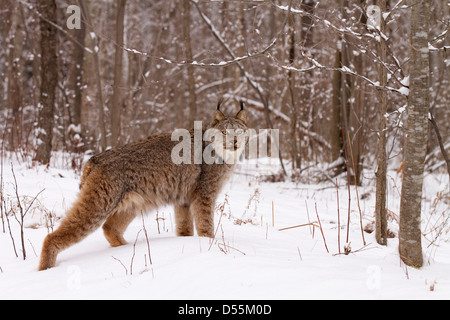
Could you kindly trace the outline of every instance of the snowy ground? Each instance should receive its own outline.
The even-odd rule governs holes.
[[[339,209],[340,218],[338,225],[337,190],[330,181],[318,184],[274,183],[263,182],[263,175],[278,170],[278,161],[265,159],[256,165],[255,161],[242,163],[219,197],[215,218],[217,232],[215,241],[197,237],[175,237],[173,210],[169,206],[134,221],[124,235],[130,244],[112,249],[99,230],[81,242],[60,254],[55,268],[39,273],[37,269],[42,242],[47,232],[44,215],[53,214],[61,218],[78,193],[78,175],[59,163],[47,169],[13,161],[20,198],[25,209],[37,194],[42,190],[25,217],[24,239],[27,258],[23,260],[22,255],[19,223],[11,216],[9,221],[18,257],[16,257],[6,219],[4,233],[0,231],[0,299],[245,299],[450,299],[450,222],[444,220],[449,217],[448,178],[446,173],[427,174],[425,181],[423,208],[423,229],[424,267],[419,270],[407,267],[400,260],[398,254],[398,237],[389,239],[387,248],[377,245],[373,234],[363,233],[367,244],[363,246],[355,188],[351,187],[350,255],[339,254],[338,237],[340,232],[340,252],[344,252],[347,229],[348,197],[345,175],[338,179]],[[364,186],[358,189],[364,226],[373,221],[375,190],[371,172],[365,172]],[[387,203],[390,214],[390,229],[395,235],[398,231],[399,194],[401,187],[401,178],[391,171],[388,178],[389,194]],[[14,181],[11,171],[11,158],[6,158],[3,166],[4,192],[7,209],[17,201],[14,191]],[[326,250],[320,229],[309,226],[280,230],[287,227],[317,222],[316,205],[329,253]],[[147,231],[152,264],[150,264],[146,237],[143,230],[143,223]]]

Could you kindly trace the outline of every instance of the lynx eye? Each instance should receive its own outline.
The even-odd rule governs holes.
[[[244,132],[244,130],[242,129],[236,129],[235,132],[236,135],[242,135]]]

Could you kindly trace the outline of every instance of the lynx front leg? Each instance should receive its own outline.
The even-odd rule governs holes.
[[[176,228],[176,232],[177,236],[191,236],[194,234],[193,227],[194,229],[194,224],[193,220],[192,213],[190,210],[189,206],[185,205],[183,206],[175,206],[174,208],[175,214]]]
[[[214,238],[214,223],[213,206],[214,202],[210,199],[205,197],[206,198],[200,198],[194,201],[191,205],[191,209],[193,213],[195,221],[196,229],[199,236]]]

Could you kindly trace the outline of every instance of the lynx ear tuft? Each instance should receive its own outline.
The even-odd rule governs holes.
[[[244,109],[244,103],[241,99],[240,101],[240,107],[241,107],[240,111],[236,114],[235,118],[241,120],[246,126],[247,124],[246,115],[246,111]]]
[[[221,111],[220,110],[220,105],[222,104],[223,100],[223,98],[220,98],[217,105],[217,110]]]
[[[221,100],[219,103],[217,107],[217,110],[215,110],[213,116],[213,120],[211,126],[213,126],[217,125],[218,122],[226,119],[226,118],[223,113],[219,110]]]

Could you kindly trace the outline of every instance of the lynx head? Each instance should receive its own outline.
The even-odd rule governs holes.
[[[234,164],[245,149],[245,145],[247,140],[247,129],[246,110],[244,110],[244,104],[242,100],[240,102],[240,109],[235,116],[225,116],[220,110],[222,100],[219,100],[217,107],[213,115],[213,120],[210,126],[214,134],[213,148],[217,156],[219,156],[226,164]]]

